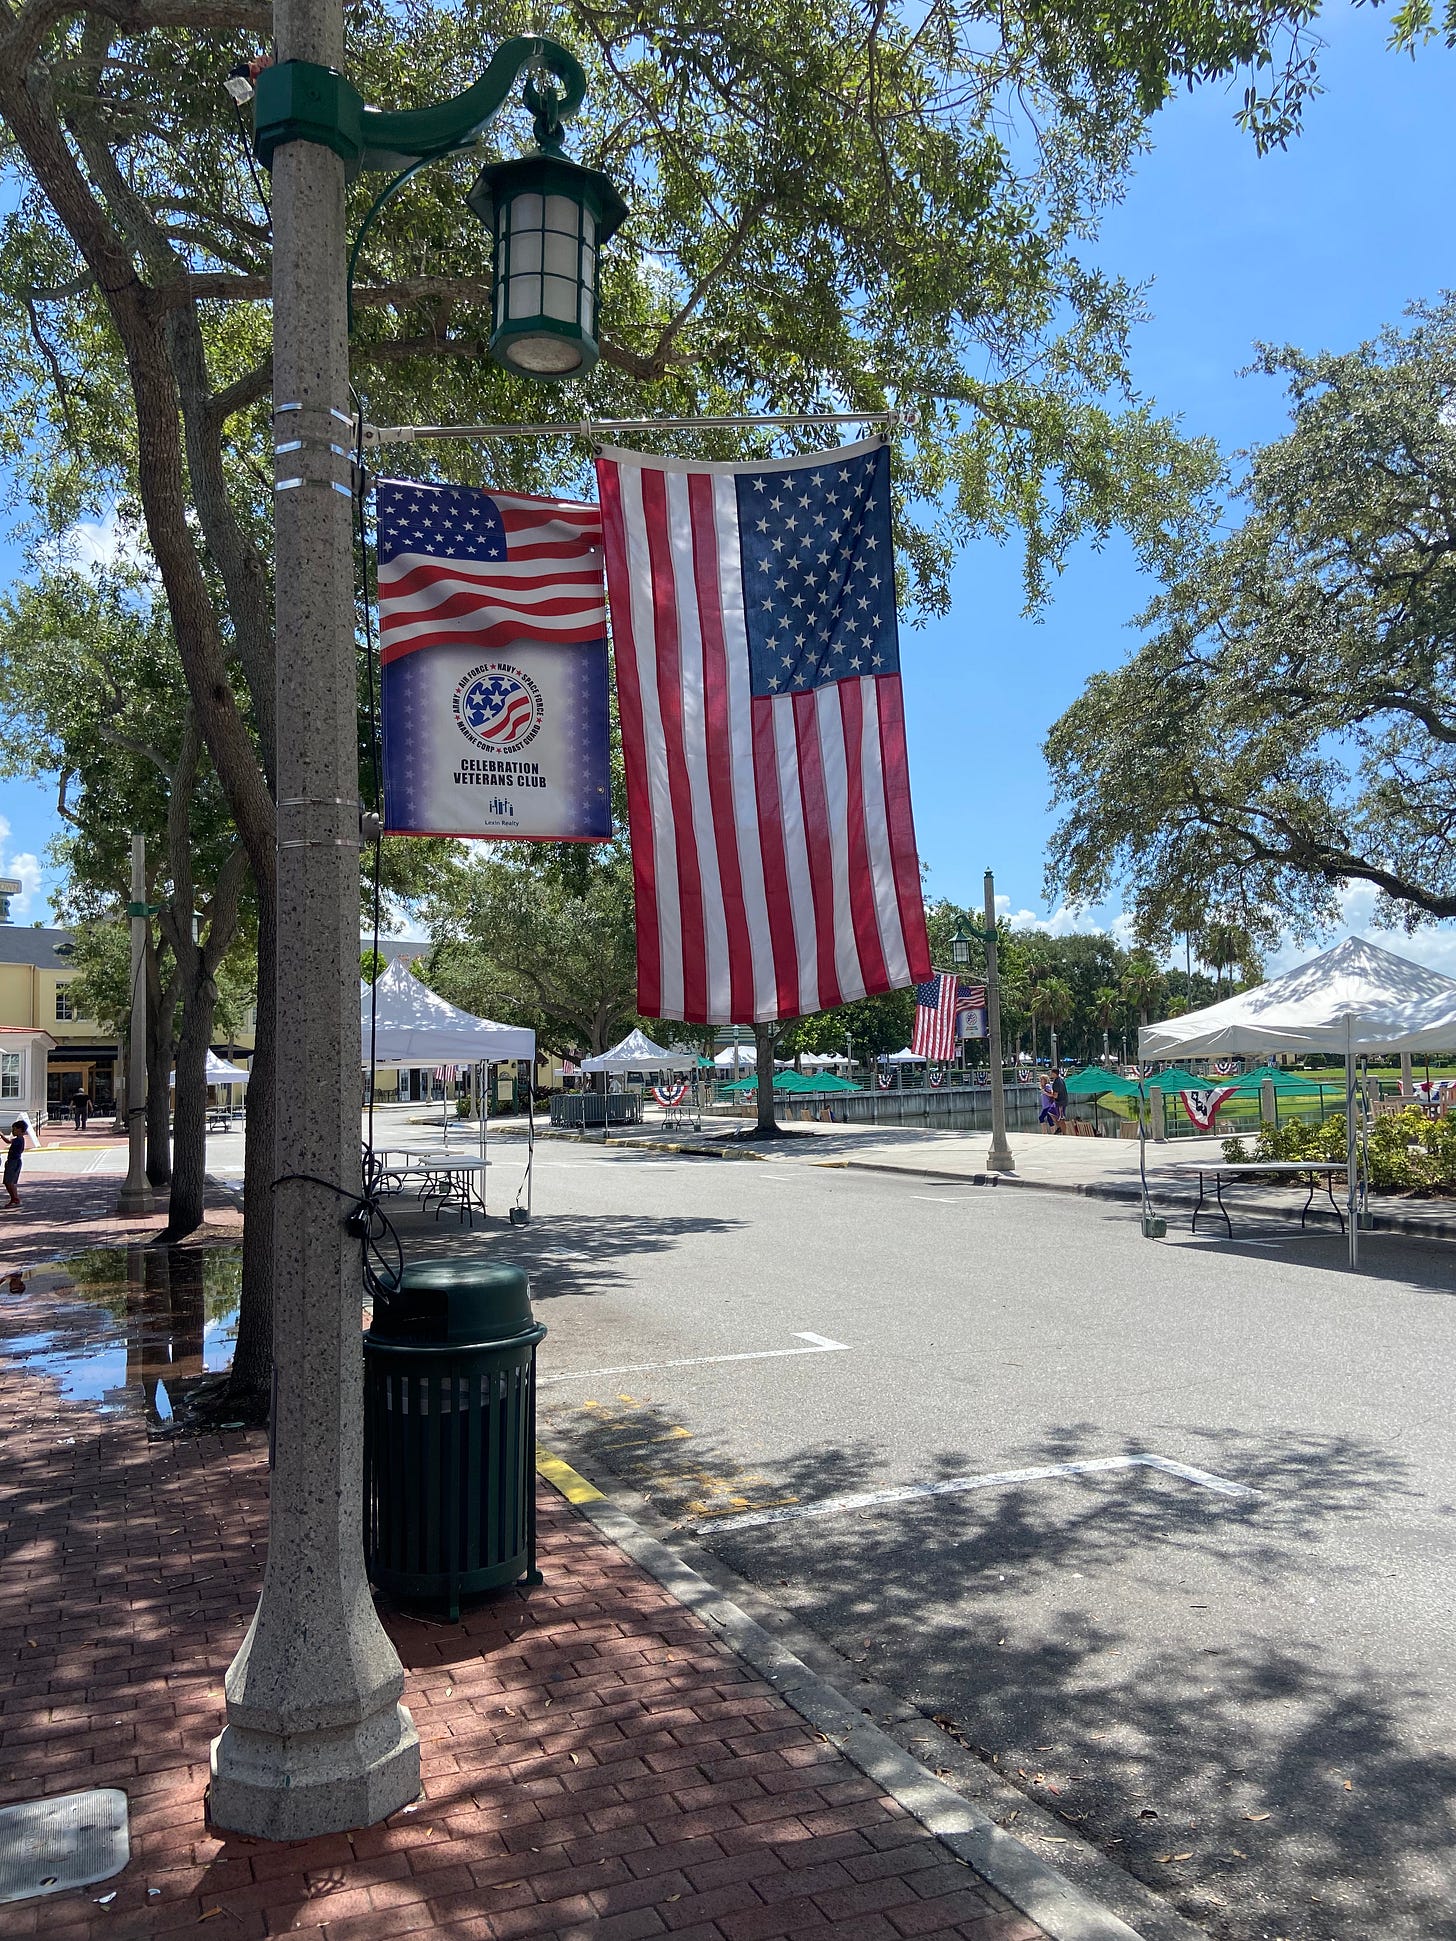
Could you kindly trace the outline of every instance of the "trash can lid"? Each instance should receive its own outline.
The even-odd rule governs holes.
[[[386,1299],[377,1304],[370,1332],[378,1336],[405,1336],[453,1341],[503,1341],[517,1336],[534,1325],[527,1276],[521,1268],[510,1264],[458,1258],[437,1258],[407,1262]]]

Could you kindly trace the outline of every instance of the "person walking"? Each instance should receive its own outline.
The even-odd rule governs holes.
[[[1059,1067],[1054,1067],[1051,1074],[1051,1088],[1055,1109],[1053,1132],[1060,1134],[1065,1133],[1067,1120],[1068,1102],[1068,1092],[1065,1079]]]
[[[92,1106],[92,1101],[84,1085],[74,1096],[72,1100],[73,1123],[77,1132],[84,1132],[87,1127]]]
[[[1041,1079],[1041,1104],[1038,1114],[1038,1123],[1046,1128],[1048,1132],[1056,1133],[1056,1102],[1051,1078],[1049,1074]]]
[[[8,1206],[18,1207],[21,1203],[18,1188],[26,1144],[27,1128],[25,1122],[17,1120],[12,1126],[3,1172],[3,1181],[8,1197]]]

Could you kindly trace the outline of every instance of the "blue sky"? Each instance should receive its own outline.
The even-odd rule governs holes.
[[[1309,104],[1306,133],[1285,153],[1260,158],[1235,124],[1238,91],[1205,90],[1175,99],[1157,120],[1154,144],[1088,257],[1136,282],[1149,281],[1150,320],[1135,333],[1132,364],[1139,389],[1193,432],[1211,434],[1229,451],[1281,434],[1286,415],[1277,383],[1238,376],[1258,339],[1340,350],[1372,335],[1416,297],[1434,297],[1452,274],[1449,213],[1456,199],[1451,107],[1456,55],[1433,45],[1414,60],[1386,52],[1387,14],[1338,7],[1322,19],[1324,95]],[[988,863],[1011,913],[1061,928],[1115,925],[1116,908],[1081,917],[1045,907],[1041,858],[1051,822],[1040,740],[1092,670],[1120,662],[1134,642],[1126,624],[1150,591],[1119,540],[1099,552],[1080,548],[1059,581],[1051,608],[1038,623],[1021,617],[1020,559],[1014,547],[974,546],[957,565],[950,616],[905,636],[903,659],[917,830],[933,893],[976,902]],[[0,872],[23,877],[31,892],[14,910],[20,921],[50,920],[43,879],[43,850],[55,827],[48,789],[0,781]],[[1392,946],[1456,973],[1456,926],[1444,926]],[[1352,928],[1366,927],[1370,898],[1352,892],[1347,910]]]

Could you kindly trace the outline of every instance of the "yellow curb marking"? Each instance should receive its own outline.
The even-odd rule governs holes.
[[[538,1442],[536,1446],[536,1471],[568,1501],[574,1504],[605,1500],[604,1493],[588,1482],[565,1461]]]

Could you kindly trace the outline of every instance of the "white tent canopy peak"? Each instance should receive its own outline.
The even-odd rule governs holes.
[[[1336,1055],[1456,1049],[1456,980],[1394,954],[1361,937],[1350,937],[1330,950],[1265,983],[1206,1008],[1139,1030],[1139,1055],[1144,1060],[1261,1052],[1328,1052]]]
[[[428,988],[401,959],[393,961],[380,974],[374,987],[361,982],[362,1061],[367,1068],[371,1061],[371,1016],[373,1035],[372,1060],[375,1067],[432,1067],[442,1063],[491,1063],[535,1059],[535,1032],[529,1028],[509,1026],[471,1015]]]

